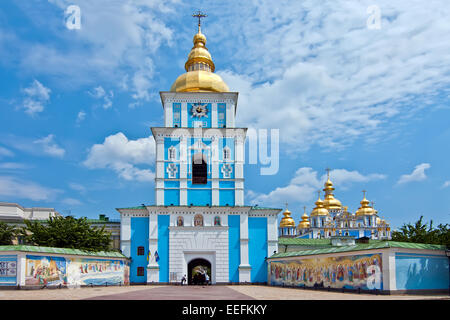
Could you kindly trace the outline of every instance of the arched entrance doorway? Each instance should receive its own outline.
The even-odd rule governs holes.
[[[207,279],[206,275],[208,275],[209,281],[210,284],[211,282],[211,263],[204,259],[198,258],[191,260],[188,264],[188,284],[198,284],[196,285],[206,284],[206,279]]]

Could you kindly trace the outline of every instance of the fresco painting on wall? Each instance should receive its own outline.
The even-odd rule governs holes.
[[[270,284],[275,285],[340,288],[371,290],[375,289],[382,290],[382,273],[381,254],[373,254],[371,255],[360,255],[336,257],[294,260],[284,261],[276,261],[270,262]]]
[[[124,263],[119,260],[107,260],[79,259],[67,259],[67,267],[68,283],[72,285],[118,285],[124,282]]]
[[[72,285],[76,286],[81,285],[111,285],[128,284],[128,277],[129,273],[128,266],[122,260],[101,260],[89,259],[71,258],[44,256],[31,256],[27,255],[26,260],[26,270],[25,285],[45,285],[49,286],[62,285]]]
[[[25,283],[27,285],[44,285],[51,286],[56,285],[65,284],[67,280],[66,277],[66,263],[64,258],[60,257],[38,256],[27,256]]]

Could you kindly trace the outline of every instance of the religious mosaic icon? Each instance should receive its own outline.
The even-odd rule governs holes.
[[[193,105],[191,111],[193,116],[198,118],[207,117],[208,111],[207,104],[202,104],[198,103]]]

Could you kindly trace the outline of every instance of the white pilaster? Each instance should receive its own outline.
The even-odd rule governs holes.
[[[213,128],[217,128],[218,126],[218,112],[217,103],[212,103],[211,110],[211,127]]]
[[[121,248],[122,253],[127,257],[131,256],[130,246],[131,248],[131,217],[127,216],[121,216],[120,230]]]
[[[165,123],[165,127],[173,127],[173,104],[171,103],[167,103],[165,104],[164,105]]]
[[[267,217],[267,238],[268,244],[267,248],[268,252],[267,253],[267,257],[273,256],[274,252],[278,252],[278,236],[277,217],[274,215],[272,215]]]
[[[382,258],[382,266],[383,272],[382,270],[383,275],[382,276],[383,290],[392,291],[393,291],[397,290],[396,283],[396,268],[395,251],[391,249],[387,249],[389,250],[383,251]]]
[[[159,266],[155,259],[154,255],[158,248],[158,215],[154,213],[149,213],[149,249],[151,254],[151,258],[147,267],[147,283],[155,282],[159,282]]]
[[[181,127],[185,128],[186,126],[187,128],[188,120],[187,122],[188,116],[187,103],[185,102],[184,101],[181,105]]]
[[[249,243],[248,234],[248,214],[241,214],[240,217],[240,254],[239,277],[239,282],[251,282],[251,267],[249,264],[249,260],[248,241]]]

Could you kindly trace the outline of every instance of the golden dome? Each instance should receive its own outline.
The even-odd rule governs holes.
[[[310,217],[317,216],[328,216],[329,214],[328,210],[325,208],[324,207],[323,203],[324,203],[320,198],[320,194],[319,197],[317,201],[315,202],[316,206],[311,213]]]
[[[185,64],[185,68],[186,72],[178,77],[171,87],[170,91],[181,92],[228,92],[229,90],[227,85],[220,76],[214,73],[215,66],[212,60],[211,55],[206,47],[206,37],[202,34],[199,26],[198,32],[193,39],[194,46],[189,53],[187,62]]]
[[[287,208],[283,213],[284,217],[282,218],[280,222],[280,226],[281,228],[286,227],[295,227],[295,222],[293,218],[291,217],[291,213]]]
[[[327,182],[326,180],[323,191],[325,191],[325,198],[323,202],[324,207],[329,210],[339,210],[343,207],[341,203],[338,199],[334,198],[333,191],[335,189],[334,187],[328,176]]]
[[[306,206],[305,209],[304,213],[301,218],[302,219],[299,223],[297,227],[297,229],[302,229],[309,228],[310,226],[309,218],[307,214],[306,213]]]
[[[360,202],[361,206],[356,212],[355,215],[358,216],[372,215],[376,214],[375,210],[371,207],[369,205],[370,201],[366,199],[365,194],[365,190],[364,192],[364,196],[362,201]]]

